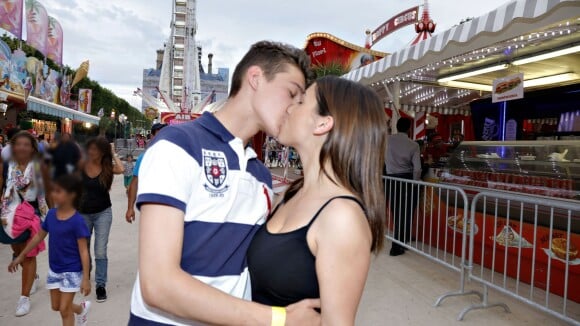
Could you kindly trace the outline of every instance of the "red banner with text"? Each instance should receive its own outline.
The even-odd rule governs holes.
[[[388,20],[373,31],[371,35],[372,46],[388,35],[405,26],[411,25],[416,23],[418,19],[419,13],[419,7],[417,6],[402,12]]]

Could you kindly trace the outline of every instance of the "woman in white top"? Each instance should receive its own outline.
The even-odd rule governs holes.
[[[25,131],[20,131],[10,140],[11,156],[9,161],[3,163],[0,167],[4,187],[2,194],[2,228],[0,228],[0,243],[11,244],[15,258],[25,247],[31,235],[30,231],[26,231],[16,238],[12,238],[10,231],[16,209],[23,199],[35,207],[36,215],[43,219],[48,210],[48,205],[45,195],[49,184],[48,169],[41,162],[36,139],[29,133]],[[21,294],[16,311],[16,316],[22,316],[28,313],[30,309],[30,294],[35,292],[36,268],[36,257],[27,257],[22,263],[22,281]]]

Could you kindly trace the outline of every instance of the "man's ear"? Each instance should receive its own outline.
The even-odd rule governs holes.
[[[334,125],[334,120],[332,116],[325,116],[319,118],[315,129],[314,130],[313,134],[317,136],[321,136],[330,132],[332,129]]]
[[[246,79],[251,88],[255,91],[259,86],[260,80],[263,75],[263,73],[262,69],[258,66],[254,65],[254,66],[249,67],[246,74]]]

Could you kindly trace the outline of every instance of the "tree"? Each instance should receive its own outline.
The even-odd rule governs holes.
[[[106,133],[110,126],[112,122],[109,116],[104,116],[100,118],[99,125],[99,136],[105,136]]]
[[[324,64],[317,64],[313,66],[313,69],[316,74],[318,78],[330,75],[335,76],[342,76],[348,73],[349,71],[341,62],[334,61]]]

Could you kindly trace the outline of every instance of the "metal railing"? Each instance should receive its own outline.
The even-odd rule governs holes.
[[[510,311],[505,303],[489,303],[487,290],[491,288],[574,325],[580,325],[580,256],[577,251],[580,246],[580,235],[574,232],[580,227],[580,203],[568,200],[557,200],[545,197],[502,192],[485,191],[478,194],[472,199],[469,237],[469,251],[463,260],[467,259],[468,279],[483,284],[483,302],[466,307],[458,316],[458,320],[462,320],[471,310],[501,307],[505,310]]]
[[[447,185],[430,183],[392,177],[383,177],[388,211],[386,238],[403,248],[413,251],[460,274],[458,290],[444,294],[436,300],[435,306],[439,306],[446,298],[458,296],[476,295],[483,299],[482,294],[478,292],[465,289],[467,255],[469,204],[465,191],[458,187]]]

